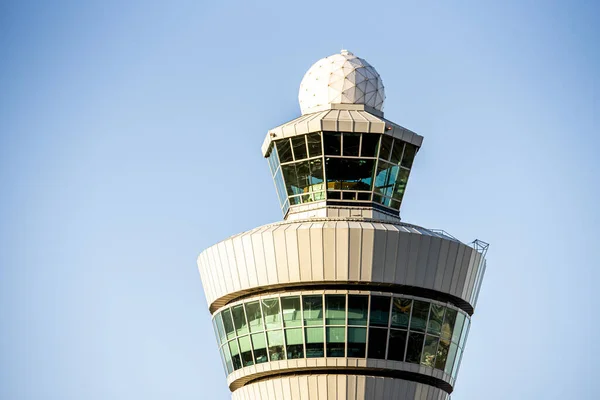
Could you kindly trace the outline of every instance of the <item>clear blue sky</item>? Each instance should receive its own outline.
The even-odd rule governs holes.
[[[597,287],[600,168],[600,47],[599,6],[590,1],[422,2],[272,2],[133,1],[3,1],[0,6],[0,399],[12,400],[229,399],[195,262],[200,250],[228,236],[281,218],[274,188],[259,148],[268,129],[298,116],[297,91],[302,76],[315,60],[347,48],[376,67],[387,86],[386,117],[426,137],[411,176],[402,211],[403,220],[431,228],[442,228],[466,242],[478,238],[491,243],[487,272],[453,400],[536,399],[598,399],[599,350],[597,345],[598,311],[592,292]]]

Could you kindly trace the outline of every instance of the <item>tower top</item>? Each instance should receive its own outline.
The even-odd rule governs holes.
[[[341,50],[341,52],[321,59],[311,66],[304,76],[300,85],[299,99],[302,115],[323,110],[333,104],[362,104],[373,108],[378,111],[383,111],[385,95],[382,79],[375,69],[365,60],[356,56],[348,50]]]

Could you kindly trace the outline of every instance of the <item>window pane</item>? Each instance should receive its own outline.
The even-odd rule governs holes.
[[[341,145],[341,134],[334,132],[325,132],[323,136],[324,138],[324,147],[326,155],[340,155]]]
[[[248,327],[246,322],[246,318],[245,318],[243,305],[240,305],[232,307],[232,315],[235,328],[238,336],[240,336],[248,333]]]
[[[267,362],[268,360],[267,355],[265,333],[259,333],[251,335],[252,342],[252,346],[254,351],[254,356],[256,364]]]
[[[347,357],[354,357],[361,358],[365,357],[366,345],[366,328],[354,328],[350,327],[348,330],[348,351]]]
[[[465,318],[465,323],[463,327],[459,344],[459,347],[464,348],[465,342],[466,342],[466,338],[468,334],[470,322],[469,318]]]
[[[441,339],[438,346],[436,359],[435,364],[435,368],[437,369],[444,370],[446,362],[448,355],[450,345],[450,341],[445,339]]]
[[[370,159],[356,159],[334,158],[326,158],[326,173],[328,185],[328,189],[345,190],[371,190],[374,165],[374,160]]]
[[[406,362],[414,363],[419,364],[421,359],[421,353],[423,345],[424,338],[424,334],[414,333],[410,333],[409,335],[407,347]]]
[[[368,358],[385,359],[385,354],[387,339],[387,329],[369,328]]]
[[[415,154],[416,154],[416,146],[415,146],[411,144],[407,143],[405,148],[403,157],[401,163],[402,166],[410,169],[412,166]]]
[[[367,321],[368,307],[368,296],[356,295],[348,295],[348,325],[355,325],[366,326]]]
[[[388,354],[387,359],[390,360],[400,361],[404,361],[404,357],[406,341],[407,332],[403,330],[397,330],[391,329],[390,331],[388,347]]]
[[[382,135],[380,151],[379,156],[379,158],[386,160],[390,159],[389,158],[392,146],[393,138],[389,136],[383,135]]]
[[[296,161],[304,159],[308,157],[307,149],[305,140],[305,136],[296,136],[291,138],[294,155]]]
[[[440,335],[445,311],[446,307],[436,304],[432,304],[428,323],[427,332],[436,335]]]
[[[282,165],[281,169],[283,176],[287,194],[291,196],[297,194],[302,194],[298,187],[298,181],[296,169],[296,164],[289,164],[287,165]]]
[[[252,349],[250,344],[250,340],[249,336],[243,336],[238,339],[239,341],[240,351],[242,363],[244,367],[253,365],[254,363],[252,355]]]
[[[376,157],[377,153],[380,136],[379,134],[363,134],[362,138],[361,153],[361,157]]]
[[[275,146],[273,146],[270,154],[268,158],[269,163],[272,174],[273,175],[276,171],[279,165],[279,163],[277,151]]]
[[[392,313],[391,326],[394,327],[404,328],[408,328],[409,319],[411,310],[412,303],[412,299],[398,298],[394,298],[392,306]]]
[[[358,156],[359,154],[360,134],[352,133],[344,133],[343,138],[343,156]]]
[[[450,348],[447,359],[446,365],[444,370],[446,374],[451,374],[452,368],[455,360],[456,354],[458,348],[456,344],[455,343],[451,343]]]
[[[313,157],[322,155],[322,153],[321,138],[319,133],[313,133],[306,136],[309,153],[309,157]]]
[[[302,328],[297,328],[295,329],[286,329],[285,332],[286,343],[287,357],[289,359],[296,359],[305,357],[304,356],[303,342],[302,333]]]
[[[441,337],[449,340],[452,336],[452,334],[454,327],[457,315],[457,311],[449,308],[446,311],[444,322],[442,326],[441,333]]]
[[[379,326],[388,327],[390,303],[391,298],[382,296],[371,296],[370,319],[370,326]]]
[[[267,331],[268,349],[270,361],[284,360],[285,356],[283,344],[283,332],[280,330],[273,331]]]
[[[425,332],[426,325],[430,307],[430,303],[421,301],[415,300],[413,305],[411,321],[410,325],[410,329],[413,331]]]
[[[462,351],[461,348],[458,348],[457,351],[456,356],[454,360],[454,363],[452,371],[452,377],[455,378],[456,378],[458,371],[462,355]]]
[[[322,296],[317,295],[315,296],[302,296],[304,317],[304,324],[308,326],[313,325],[323,325],[323,303]]]
[[[276,142],[278,154],[279,154],[280,163],[283,163],[293,161],[291,148],[290,145],[289,139],[284,139]]]
[[[325,295],[326,307],[326,325],[344,325],[346,322],[346,301],[345,295]]]
[[[463,313],[459,312],[457,314],[456,321],[453,332],[452,333],[452,342],[457,343],[459,342],[460,336],[462,332],[462,327],[464,323],[465,319],[465,315]]]
[[[253,301],[255,302],[246,303],[245,306],[249,326],[251,332],[255,332],[263,330],[262,314],[261,312],[260,305],[258,301]]]
[[[394,185],[393,198],[401,201],[403,197],[406,187],[409,174],[409,170],[404,169],[400,168],[398,171],[397,177],[395,181]]]
[[[425,339],[425,343],[421,360],[421,364],[432,367],[435,365],[435,358],[437,350],[437,347],[439,339],[436,337],[427,335]]]
[[[326,329],[327,347],[327,357],[345,357],[345,327],[327,327]]]
[[[224,356],[227,370],[228,374],[232,373],[234,371],[233,366],[231,355],[228,344],[224,344],[221,349],[222,349]]]
[[[279,303],[279,298],[273,298],[271,299],[266,299],[262,300],[262,307],[266,328],[266,329],[281,328],[281,319]]]
[[[306,342],[306,357],[311,358],[324,357],[324,334],[322,326],[317,328],[305,328]]]
[[[240,369],[242,366],[241,359],[237,342],[238,341],[234,339],[228,343],[230,351],[231,351],[231,355],[233,366],[235,370]]]
[[[225,343],[226,339],[226,336],[222,320],[221,313],[220,313],[218,314],[217,314],[214,320],[219,336],[219,340],[221,344]]]
[[[384,162],[379,161],[378,164],[377,171],[375,179],[375,191],[389,197],[391,197],[393,193],[394,183],[395,183],[399,167],[395,165]]]
[[[284,326],[287,327],[301,326],[301,320],[300,297],[295,295],[294,297],[282,297],[281,301],[283,316]]]
[[[282,173],[281,169],[276,172],[274,179],[277,193],[281,204],[283,205],[287,199],[287,194],[284,182],[283,183]]]
[[[394,164],[400,164],[400,159],[401,161],[402,154],[404,147],[404,143],[401,141],[395,138],[393,148],[391,153],[390,162]]]
[[[233,324],[231,317],[231,313],[230,309],[227,309],[222,312],[223,323],[225,330],[226,335],[228,339],[231,339],[235,337],[234,325]]]

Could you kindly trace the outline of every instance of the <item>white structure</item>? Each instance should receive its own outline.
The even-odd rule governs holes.
[[[487,244],[477,241],[466,245],[446,233],[402,223],[398,214],[414,158],[423,141],[421,136],[383,118],[383,85],[377,72],[364,61],[345,51],[317,62],[304,77],[299,95],[303,116],[269,131],[262,146],[275,182],[284,220],[233,236],[203,251],[197,260],[228,383],[234,399],[447,399],[453,389],[484,272]]]

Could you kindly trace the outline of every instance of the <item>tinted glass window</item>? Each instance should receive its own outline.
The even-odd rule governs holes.
[[[322,327],[318,327],[316,328],[305,328],[306,344],[306,357],[311,358],[324,357],[324,331]]]
[[[228,374],[232,373],[234,369],[233,370],[233,365],[231,355],[228,344],[224,344],[222,348],[222,349],[224,356],[225,361]]]
[[[345,301],[346,299],[344,295],[325,295],[326,307],[326,325],[341,325],[345,324],[346,320],[346,312]]]
[[[301,316],[300,299],[299,295],[294,297],[282,297],[281,300],[283,314],[284,326],[288,327],[301,326]]]
[[[266,346],[266,341],[264,333],[260,333],[251,335],[252,344],[254,352],[254,356],[256,364],[267,362],[268,360]]]
[[[401,328],[408,328],[408,325],[411,311],[412,301],[411,299],[398,298],[394,298],[392,306],[392,315],[391,326]]]
[[[326,338],[327,340],[326,345],[327,353],[327,357],[345,357],[345,327],[326,327]]]
[[[232,363],[235,370],[240,369],[242,366],[241,358],[239,352],[239,348],[237,342],[238,341],[234,339],[228,343],[231,354]]]
[[[360,358],[365,357],[366,347],[366,328],[356,328],[348,327],[348,340],[347,357],[355,357]]]
[[[296,136],[291,138],[292,144],[295,160],[300,160],[304,159],[308,157],[308,154],[305,140],[305,136]]]
[[[341,133],[327,132],[323,134],[324,140],[325,155],[341,155]]]
[[[329,189],[346,190],[371,190],[374,165],[374,160],[366,159],[326,158],[326,172]]]
[[[423,345],[424,338],[424,334],[414,333],[410,333],[408,340],[406,356],[406,362],[414,363],[418,364],[421,360],[421,353]]]
[[[289,139],[284,139],[276,142],[277,150],[279,156],[280,162],[280,163],[284,163],[293,161],[292,152]]]
[[[375,191],[387,196],[391,197],[393,193],[393,189],[396,179],[398,172],[398,167],[399,166],[383,162],[379,162],[375,179]]]
[[[435,368],[437,369],[444,370],[446,361],[447,359],[450,345],[450,341],[445,339],[441,339],[438,346],[435,364]]]
[[[400,168],[401,169],[396,169],[397,175],[395,179],[394,191],[393,192],[393,198],[398,200],[402,200],[406,187],[409,174],[409,170],[404,169]]]
[[[246,303],[245,306],[247,317],[251,332],[254,332],[263,330],[262,315],[259,302],[255,300],[255,302]]]
[[[403,167],[411,169],[413,162],[416,152],[416,146],[407,143],[404,152],[401,164]]]
[[[400,159],[401,161],[402,154],[404,147],[404,143],[401,141],[395,138],[393,147],[391,153],[390,162],[396,164],[400,164]]]
[[[359,156],[360,139],[361,135],[354,133],[343,133],[343,156]]]
[[[436,337],[427,335],[425,338],[425,341],[421,360],[421,364],[432,367],[435,365],[435,358],[439,339]]]
[[[459,312],[457,315],[454,329],[452,335],[452,342],[458,343],[462,332],[462,325],[463,327],[465,320],[465,315]]]
[[[393,138],[389,136],[383,135],[381,141],[381,145],[380,149],[379,158],[386,160],[388,160],[391,152],[393,140]]]
[[[248,327],[246,322],[246,318],[245,318],[243,305],[240,305],[232,307],[232,315],[234,323],[235,328],[238,336],[244,335],[244,334],[248,333]]]
[[[228,340],[234,337],[235,337],[235,332],[234,327],[231,316],[231,312],[230,309],[225,309],[221,314],[223,319],[223,323]]]
[[[283,348],[283,332],[280,330],[276,330],[272,331],[268,331],[267,334],[268,349],[269,355],[271,361],[284,360],[285,358],[285,354]]]
[[[348,295],[348,325],[358,325],[365,326],[367,322],[368,306],[368,296],[354,295]]]
[[[379,140],[381,135],[375,134],[363,134],[362,138],[361,151],[361,157],[376,157],[377,155]]]
[[[445,339],[451,339],[457,315],[457,311],[449,308],[446,311],[444,320],[441,331],[441,337]]]
[[[266,299],[262,300],[262,309],[264,317],[265,323],[267,329],[277,328],[281,327],[281,317],[278,298],[273,298],[271,299]]]
[[[385,353],[387,341],[387,329],[375,328],[369,328],[368,358],[385,359]]]
[[[451,343],[449,350],[445,368],[444,370],[446,374],[451,374],[456,355],[458,348],[456,344],[455,343]]]
[[[221,313],[218,313],[214,320],[219,335],[220,343],[225,343],[226,339],[226,336],[222,320]]]
[[[244,336],[239,338],[240,353],[243,366],[249,366],[254,364],[252,353],[252,349],[250,344],[250,340],[249,336]]]
[[[294,329],[286,329],[285,333],[287,356],[288,359],[293,359],[304,358],[304,353],[302,333],[302,328],[296,328]]]
[[[405,351],[406,341],[407,332],[402,330],[396,330],[392,329],[390,331],[388,347],[388,360],[403,361],[404,359],[404,355]]]
[[[313,133],[306,136],[309,154],[309,157],[313,157],[322,155],[322,152],[321,137],[319,133]]]
[[[315,296],[302,296],[304,315],[304,319],[305,325],[323,325],[323,303],[322,296],[319,295]]]
[[[422,301],[415,300],[413,304],[412,315],[410,326],[410,330],[416,331],[425,332],[429,311],[430,303]]]
[[[446,307],[436,304],[432,304],[428,323],[427,332],[436,335],[440,335]]]
[[[370,326],[379,326],[388,327],[390,304],[390,297],[378,296],[371,296],[370,321]]]

